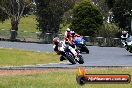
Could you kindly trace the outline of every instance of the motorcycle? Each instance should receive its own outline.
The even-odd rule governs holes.
[[[82,55],[78,54],[77,57],[79,58],[75,58],[75,56],[71,53],[73,52],[69,52],[71,51],[67,48],[66,50],[65,48],[65,52],[63,52],[62,56],[59,58],[62,58],[64,60],[68,60],[70,63],[75,64],[78,62],[79,64],[83,64],[84,62]]]
[[[122,40],[122,42],[125,47],[125,49],[131,53],[132,53],[132,36],[131,36],[125,40]]]
[[[74,40],[74,42],[77,48],[80,52],[87,52],[85,53],[89,54],[89,50],[86,45],[86,41],[81,37],[76,37]]]

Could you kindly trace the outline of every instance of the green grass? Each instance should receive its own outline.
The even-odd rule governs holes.
[[[12,66],[16,65],[14,66],[19,65],[28,65],[41,64],[50,63],[59,62],[59,56],[54,53],[39,52],[29,51],[24,50],[10,49],[0,49],[0,66]]]
[[[37,41],[38,35],[37,37],[36,31],[38,34],[39,30],[37,30],[37,26],[36,23],[37,25],[36,16],[34,15],[30,15],[26,17],[22,17],[22,19],[20,21],[18,30],[18,34],[17,38],[18,38],[22,40],[23,40],[23,38],[27,39],[28,40],[33,40]],[[9,31],[11,27],[10,20],[9,18],[8,21],[7,19],[4,23],[0,23],[0,37],[3,38],[10,38],[10,31]],[[60,28],[60,33],[64,34],[62,35],[63,37],[66,30],[68,26],[69,27],[70,24],[68,24],[64,26],[61,24],[60,26],[61,30]],[[27,38],[31,38],[29,39]]]
[[[36,23],[37,25],[36,16],[34,15],[30,15],[26,17],[24,17],[20,20],[19,27],[19,31],[25,32],[23,31],[27,32],[25,31],[30,32],[38,32],[37,27]],[[10,21],[11,20],[7,20],[3,23],[0,23],[0,31],[2,29],[9,30],[11,28]],[[70,24],[68,24],[65,26],[64,27],[61,23],[60,28],[61,26],[60,32],[64,34],[65,30],[66,32],[67,26],[68,28]]]
[[[70,71],[66,70],[64,71],[56,72],[52,72],[39,74],[23,75],[7,76],[0,76],[0,88],[132,88],[132,83],[128,84],[87,84],[82,86],[78,85],[76,81],[76,77],[77,71]],[[88,74],[92,73],[97,74],[95,73],[111,74],[111,73],[114,74],[128,74],[132,75],[132,68],[113,68],[105,69],[97,68],[99,69],[90,68],[92,69],[88,69]]]
[[[36,23],[37,25],[36,17],[34,15],[30,15],[26,17],[23,17],[20,21],[19,27],[19,31],[25,31],[32,32],[36,32],[37,31],[36,27],[37,29]],[[10,21],[11,20],[7,20],[3,23],[0,23],[0,31],[2,29],[9,30],[11,28]]]

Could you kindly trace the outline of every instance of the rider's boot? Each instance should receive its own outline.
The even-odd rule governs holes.
[[[60,61],[67,60],[62,56],[60,56]]]

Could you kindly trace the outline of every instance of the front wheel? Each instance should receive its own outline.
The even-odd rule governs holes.
[[[78,61],[79,64],[83,64],[84,62],[83,57],[80,55],[78,55],[79,60]]]
[[[84,45],[84,49],[87,54],[89,54],[89,51],[87,47],[85,46]]]
[[[76,62],[73,56],[69,54],[66,54],[66,58],[68,59],[70,63],[75,64],[76,64]]]
[[[129,51],[131,54],[132,52],[132,46]]]

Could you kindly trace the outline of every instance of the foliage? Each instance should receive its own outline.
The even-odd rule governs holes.
[[[39,32],[36,30],[37,26],[36,23],[37,25],[36,16],[32,15],[27,15],[29,16],[26,16],[22,18],[21,19],[20,23],[18,27],[19,27],[19,31],[17,32],[18,34],[17,39],[20,39],[21,41],[26,40],[26,41],[39,42],[43,40],[38,39]],[[9,39],[10,37],[10,30],[9,32],[10,26],[10,20],[7,20],[2,23],[0,23],[0,38]]]
[[[31,0],[0,0],[0,4],[1,2],[0,7],[0,20],[3,21],[4,21],[8,18],[15,18],[16,17],[18,19],[22,18],[20,17],[25,15],[29,12],[30,8],[30,5],[29,5],[31,2]]]
[[[121,30],[119,30],[119,26],[118,28],[114,23],[110,24],[109,23],[105,23],[105,25],[104,23],[102,27],[99,31],[98,29],[97,36],[99,36],[107,38],[113,37],[113,38],[117,37],[121,37],[119,35],[120,32],[121,34]]]
[[[11,24],[10,22],[11,26],[10,31],[11,35],[10,39],[14,41],[15,40],[16,40],[18,28],[19,23],[21,18],[22,18],[25,14],[26,16],[29,11],[31,7],[30,8],[30,4],[32,4],[32,0],[0,0],[0,4],[1,2],[0,7],[0,21],[2,21],[2,22],[9,18],[10,18],[11,22],[10,20]]]
[[[95,32],[99,29],[103,22],[103,18],[101,13],[100,12],[98,8],[89,1],[87,0],[85,0],[80,3],[75,5],[74,9],[73,10],[73,16],[71,26],[70,26],[72,30],[73,30],[78,33],[82,35],[90,36],[94,36]]]
[[[113,8],[113,6],[115,2],[115,0],[106,0],[107,6],[108,4],[109,9]]]
[[[0,9],[0,21],[2,22],[6,21],[4,20],[8,18],[8,16],[4,11]]]
[[[90,0],[93,1],[94,4],[96,5],[103,15],[104,22],[105,20],[106,22],[108,15],[108,13],[109,9],[107,4],[107,0]]]
[[[58,33],[60,24],[62,20],[62,17],[65,11],[70,10],[68,9],[72,8],[73,4],[74,4],[74,0],[36,0],[37,9],[36,12],[37,10],[36,16],[37,14],[38,28],[40,32],[41,30],[43,36],[46,32],[56,33],[54,34]]]
[[[24,31],[31,32],[36,32],[37,30],[36,31],[37,25],[36,27],[37,21],[36,20],[36,16],[32,15],[27,15],[29,16],[26,16],[22,18],[21,19],[19,26],[19,31],[23,31],[24,33]],[[2,23],[0,23],[0,30],[4,30],[8,31],[10,28],[10,20],[9,19],[7,20]]]
[[[73,14],[72,9],[74,8],[71,8],[71,9],[65,12],[64,13],[63,18],[61,24],[62,22],[63,26],[67,26],[66,25],[71,23],[72,17],[72,12]],[[75,2],[75,4],[81,2],[81,0],[74,0]]]
[[[119,27],[125,29],[130,29],[130,22],[132,15],[131,16],[132,12],[132,8],[131,10],[132,6],[132,0],[115,0],[115,2],[112,10],[113,10],[114,17],[113,15],[113,17],[115,22],[118,23]]]

